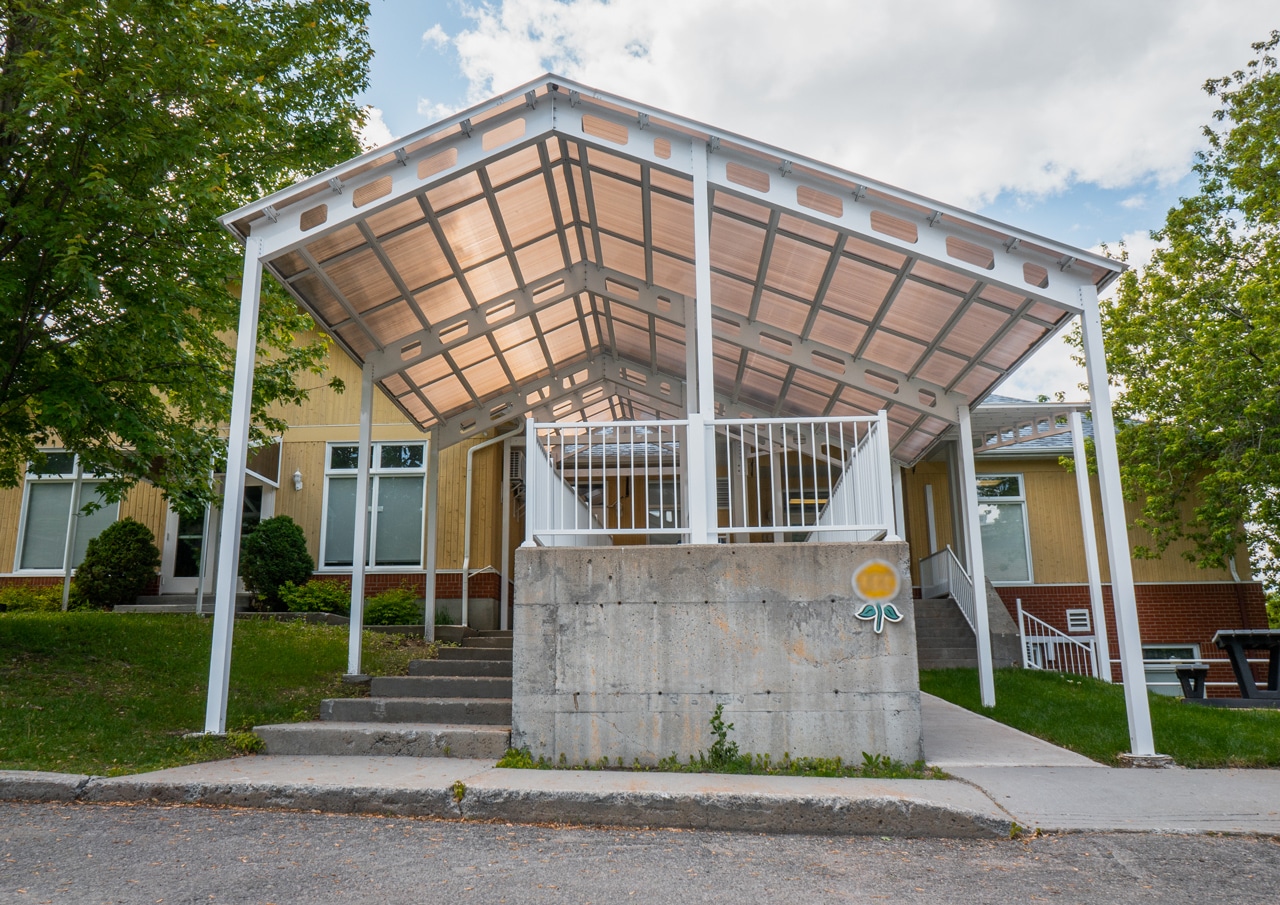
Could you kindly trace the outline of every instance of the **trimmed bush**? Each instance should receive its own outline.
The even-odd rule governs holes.
[[[39,586],[16,585],[0,588],[0,612],[56,612],[61,610],[61,586]]]
[[[281,586],[278,594],[280,602],[291,612],[305,612],[328,613],[345,616],[349,615],[350,601],[350,590],[343,582],[313,579],[300,586],[288,581]]]
[[[299,586],[309,581],[314,570],[314,562],[308,552],[302,528],[288,516],[281,515],[261,521],[253,531],[241,539],[240,576],[246,588],[257,595],[259,607],[270,609],[283,609],[278,592],[287,581]]]
[[[133,604],[153,577],[160,563],[160,554],[155,544],[154,536],[146,526],[130,518],[125,518],[110,525],[88,543],[85,558],[76,571],[70,592],[70,606],[74,608],[90,608],[111,609],[115,606]]]
[[[398,588],[385,591],[368,599],[364,612],[364,624],[369,625],[417,625],[423,622],[425,611],[425,603],[418,598],[413,590],[402,588]]]

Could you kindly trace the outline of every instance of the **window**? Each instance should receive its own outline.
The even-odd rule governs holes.
[[[1022,475],[979,475],[977,479],[978,508],[983,555],[987,578],[993,582],[1028,583],[1032,581],[1032,576],[1023,479]]]
[[[1151,644],[1142,646],[1145,678],[1149,691],[1166,696],[1181,696],[1181,686],[1176,673],[1177,667],[1185,662],[1196,662],[1200,660],[1199,646],[1195,644],[1169,644]]]
[[[68,521],[72,514],[76,460],[73,453],[59,451],[46,453],[43,463],[29,465],[25,482],[20,534],[16,559],[16,570],[62,570],[68,531]],[[75,515],[77,522],[71,561],[72,568],[77,567],[83,560],[89,541],[117,519],[120,504],[106,502],[98,497],[97,490],[101,481],[95,476],[83,476],[81,491],[81,507],[96,499],[101,507],[90,513],[80,512]]]
[[[423,514],[425,498],[425,459],[423,443],[374,443],[372,449],[370,475],[368,525],[369,546],[367,563],[376,567],[421,567],[423,542]],[[329,446],[326,470],[325,513],[322,542],[322,566],[332,568],[353,566],[356,478],[358,450],[356,444],[334,444]]]

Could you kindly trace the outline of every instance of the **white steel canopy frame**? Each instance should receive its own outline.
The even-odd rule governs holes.
[[[892,456],[911,465],[1015,366],[1091,307],[1096,318],[1097,293],[1124,269],[1118,263],[779,149],[549,75],[228,214],[221,223],[246,244],[244,304],[256,310],[261,268],[268,269],[356,362],[372,365],[372,378],[407,417],[446,446],[527,415],[546,421],[767,416],[866,416],[885,411]],[[235,525],[226,525],[221,576],[233,576]],[[252,364],[237,371],[236,400],[245,402],[252,381]],[[708,481],[707,499],[692,506],[696,525],[714,503],[714,481]],[[233,413],[230,451],[242,444],[243,429]],[[1085,331],[1091,362],[1102,355]],[[218,609],[230,603],[219,578]]]

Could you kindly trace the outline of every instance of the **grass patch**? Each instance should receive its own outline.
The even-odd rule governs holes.
[[[314,719],[321,699],[364,694],[365,689],[341,683],[347,660],[347,628],[294,621],[237,620],[235,627],[226,738],[183,739],[182,734],[203,729],[213,621],[193,616],[71,612],[0,614],[0,769],[25,769],[117,775],[227,757],[255,750],[254,736],[244,737],[253,725]],[[365,633],[365,671],[374,674],[403,674],[410,659],[435,656],[429,644],[402,636]]]
[[[977,674],[975,669],[922,670],[921,690],[1106,764],[1118,764],[1117,755],[1129,751],[1128,726],[1122,687],[1090,678],[1033,670],[1007,669],[995,670],[996,708],[987,709],[980,705]],[[1177,764],[1188,767],[1280,767],[1280,710],[1233,710],[1183,704],[1176,698],[1149,694],[1156,751],[1172,756]]]

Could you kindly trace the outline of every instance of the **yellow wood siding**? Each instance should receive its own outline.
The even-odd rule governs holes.
[[[0,490],[0,571],[7,572],[15,567],[16,548],[21,512],[23,490],[21,484],[16,488]]]
[[[930,554],[925,485],[932,486],[936,540],[939,550],[956,546],[953,534],[953,526],[950,481],[945,463],[924,461],[903,472],[903,501],[907,539],[911,552],[911,572],[913,584],[920,584],[919,561]]]
[[[120,503],[119,518],[131,518],[145,525],[155,536],[157,548],[163,550],[168,506],[159,488],[149,483],[144,482],[134,486]]]

